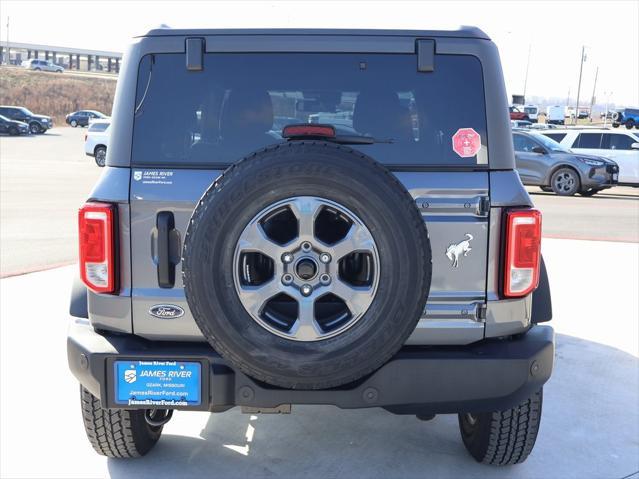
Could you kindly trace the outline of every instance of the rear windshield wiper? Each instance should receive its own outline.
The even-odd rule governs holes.
[[[373,137],[361,135],[338,135],[334,126],[329,124],[294,124],[285,126],[282,131],[282,137],[288,140],[311,139],[319,139],[334,142],[340,144],[365,145],[379,143],[393,143],[393,139],[377,139]]]

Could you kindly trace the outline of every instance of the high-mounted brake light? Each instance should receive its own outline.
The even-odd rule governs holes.
[[[283,128],[282,135],[283,138],[308,137],[325,137],[332,138],[336,136],[335,128],[330,125],[308,124],[299,124],[295,125],[288,125]]]
[[[79,243],[80,273],[82,281],[92,290],[99,293],[111,293],[115,291],[115,267],[114,228],[115,206],[107,203],[86,203],[79,211]]]
[[[539,280],[541,235],[541,214],[538,210],[530,209],[519,209],[517,210],[507,210],[505,214],[506,226],[503,287],[503,296],[508,297],[523,297],[537,288]]]

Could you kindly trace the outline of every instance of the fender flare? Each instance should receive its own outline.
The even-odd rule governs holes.
[[[541,259],[539,287],[532,293],[532,316],[531,321],[535,324],[550,321],[552,318],[552,306],[551,295],[547,271],[546,269],[544,260],[542,255]]]
[[[71,290],[69,313],[72,316],[78,318],[84,318],[88,319],[88,315],[87,288],[81,280],[78,274],[74,278]]]

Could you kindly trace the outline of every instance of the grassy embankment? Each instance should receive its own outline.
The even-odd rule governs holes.
[[[74,111],[82,109],[89,109],[98,110],[110,116],[114,96],[116,83],[115,79],[75,76],[66,72],[61,74],[57,73],[39,72],[15,68],[8,68],[2,67],[0,71],[0,105],[13,105],[26,107],[34,113],[46,115],[53,117],[55,125],[60,126],[64,124],[65,116]]]

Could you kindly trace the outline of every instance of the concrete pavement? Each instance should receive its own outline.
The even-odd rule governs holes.
[[[176,412],[155,449],[143,459],[124,461],[106,459],[95,454],[85,438],[80,416],[78,386],[66,367],[65,341],[69,286],[75,268],[69,267],[0,280],[1,309],[0,336],[0,404],[0,469],[2,477],[112,477],[116,478],[211,477],[312,477],[573,478],[623,478],[639,472],[639,369],[638,336],[639,244],[544,239],[543,250],[550,276],[555,316],[552,323],[558,333],[555,373],[546,387],[542,424],[535,451],[524,465],[500,469],[477,464],[466,453],[460,440],[455,416],[441,416],[427,423],[377,410],[345,411],[330,407],[293,407],[292,415],[242,415],[237,409],[220,414]],[[602,258],[595,269],[584,257]]]

